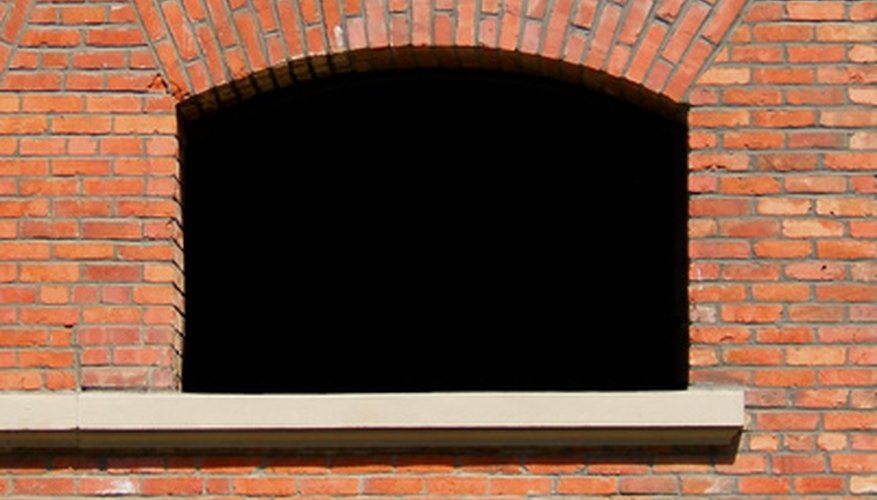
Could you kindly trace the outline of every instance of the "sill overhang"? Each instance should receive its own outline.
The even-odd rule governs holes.
[[[629,445],[728,445],[742,429],[744,421],[743,391],[725,389],[645,392],[434,393],[402,394],[280,395],[250,395],[104,392],[59,394],[0,394],[0,449],[45,448],[108,449],[193,448],[207,449],[254,448],[542,446]]]

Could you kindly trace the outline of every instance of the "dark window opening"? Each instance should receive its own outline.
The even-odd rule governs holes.
[[[186,288],[186,311],[183,385],[190,392],[354,392],[679,389],[687,387],[686,126],[635,106],[558,81],[492,72],[436,70],[342,76],[305,84],[186,126],[183,174]]]

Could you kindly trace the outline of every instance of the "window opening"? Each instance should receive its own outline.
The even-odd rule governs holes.
[[[298,85],[186,125],[183,163],[186,303],[183,385],[187,392],[297,393],[358,392],[681,389],[687,387],[687,365],[685,125],[625,102],[560,81],[505,73],[463,70],[420,70],[341,76]]]

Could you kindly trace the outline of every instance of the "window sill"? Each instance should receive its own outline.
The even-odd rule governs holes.
[[[0,448],[213,448],[392,447],[644,445],[721,445],[730,443],[744,426],[743,390],[692,390],[651,392],[358,394],[354,395],[231,395],[146,393],[0,394]]]

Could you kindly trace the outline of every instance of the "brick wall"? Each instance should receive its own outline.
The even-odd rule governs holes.
[[[179,386],[183,288],[177,150],[177,110],[187,117],[208,113],[254,94],[333,72],[408,65],[484,65],[563,76],[653,106],[668,101],[690,103],[691,379],[693,386],[736,385],[746,388],[748,423],[740,442],[721,448],[455,451],[429,456],[407,451],[389,455],[238,450],[225,456],[121,456],[117,453],[12,455],[0,457],[0,495],[27,497],[46,495],[240,496],[426,496],[705,495],[723,497],[867,496],[877,494],[877,394],[877,285],[875,205],[877,158],[877,1],[654,0],[309,1],[275,0],[15,0],[0,5],[0,390],[65,391],[89,389],[174,390]]]

